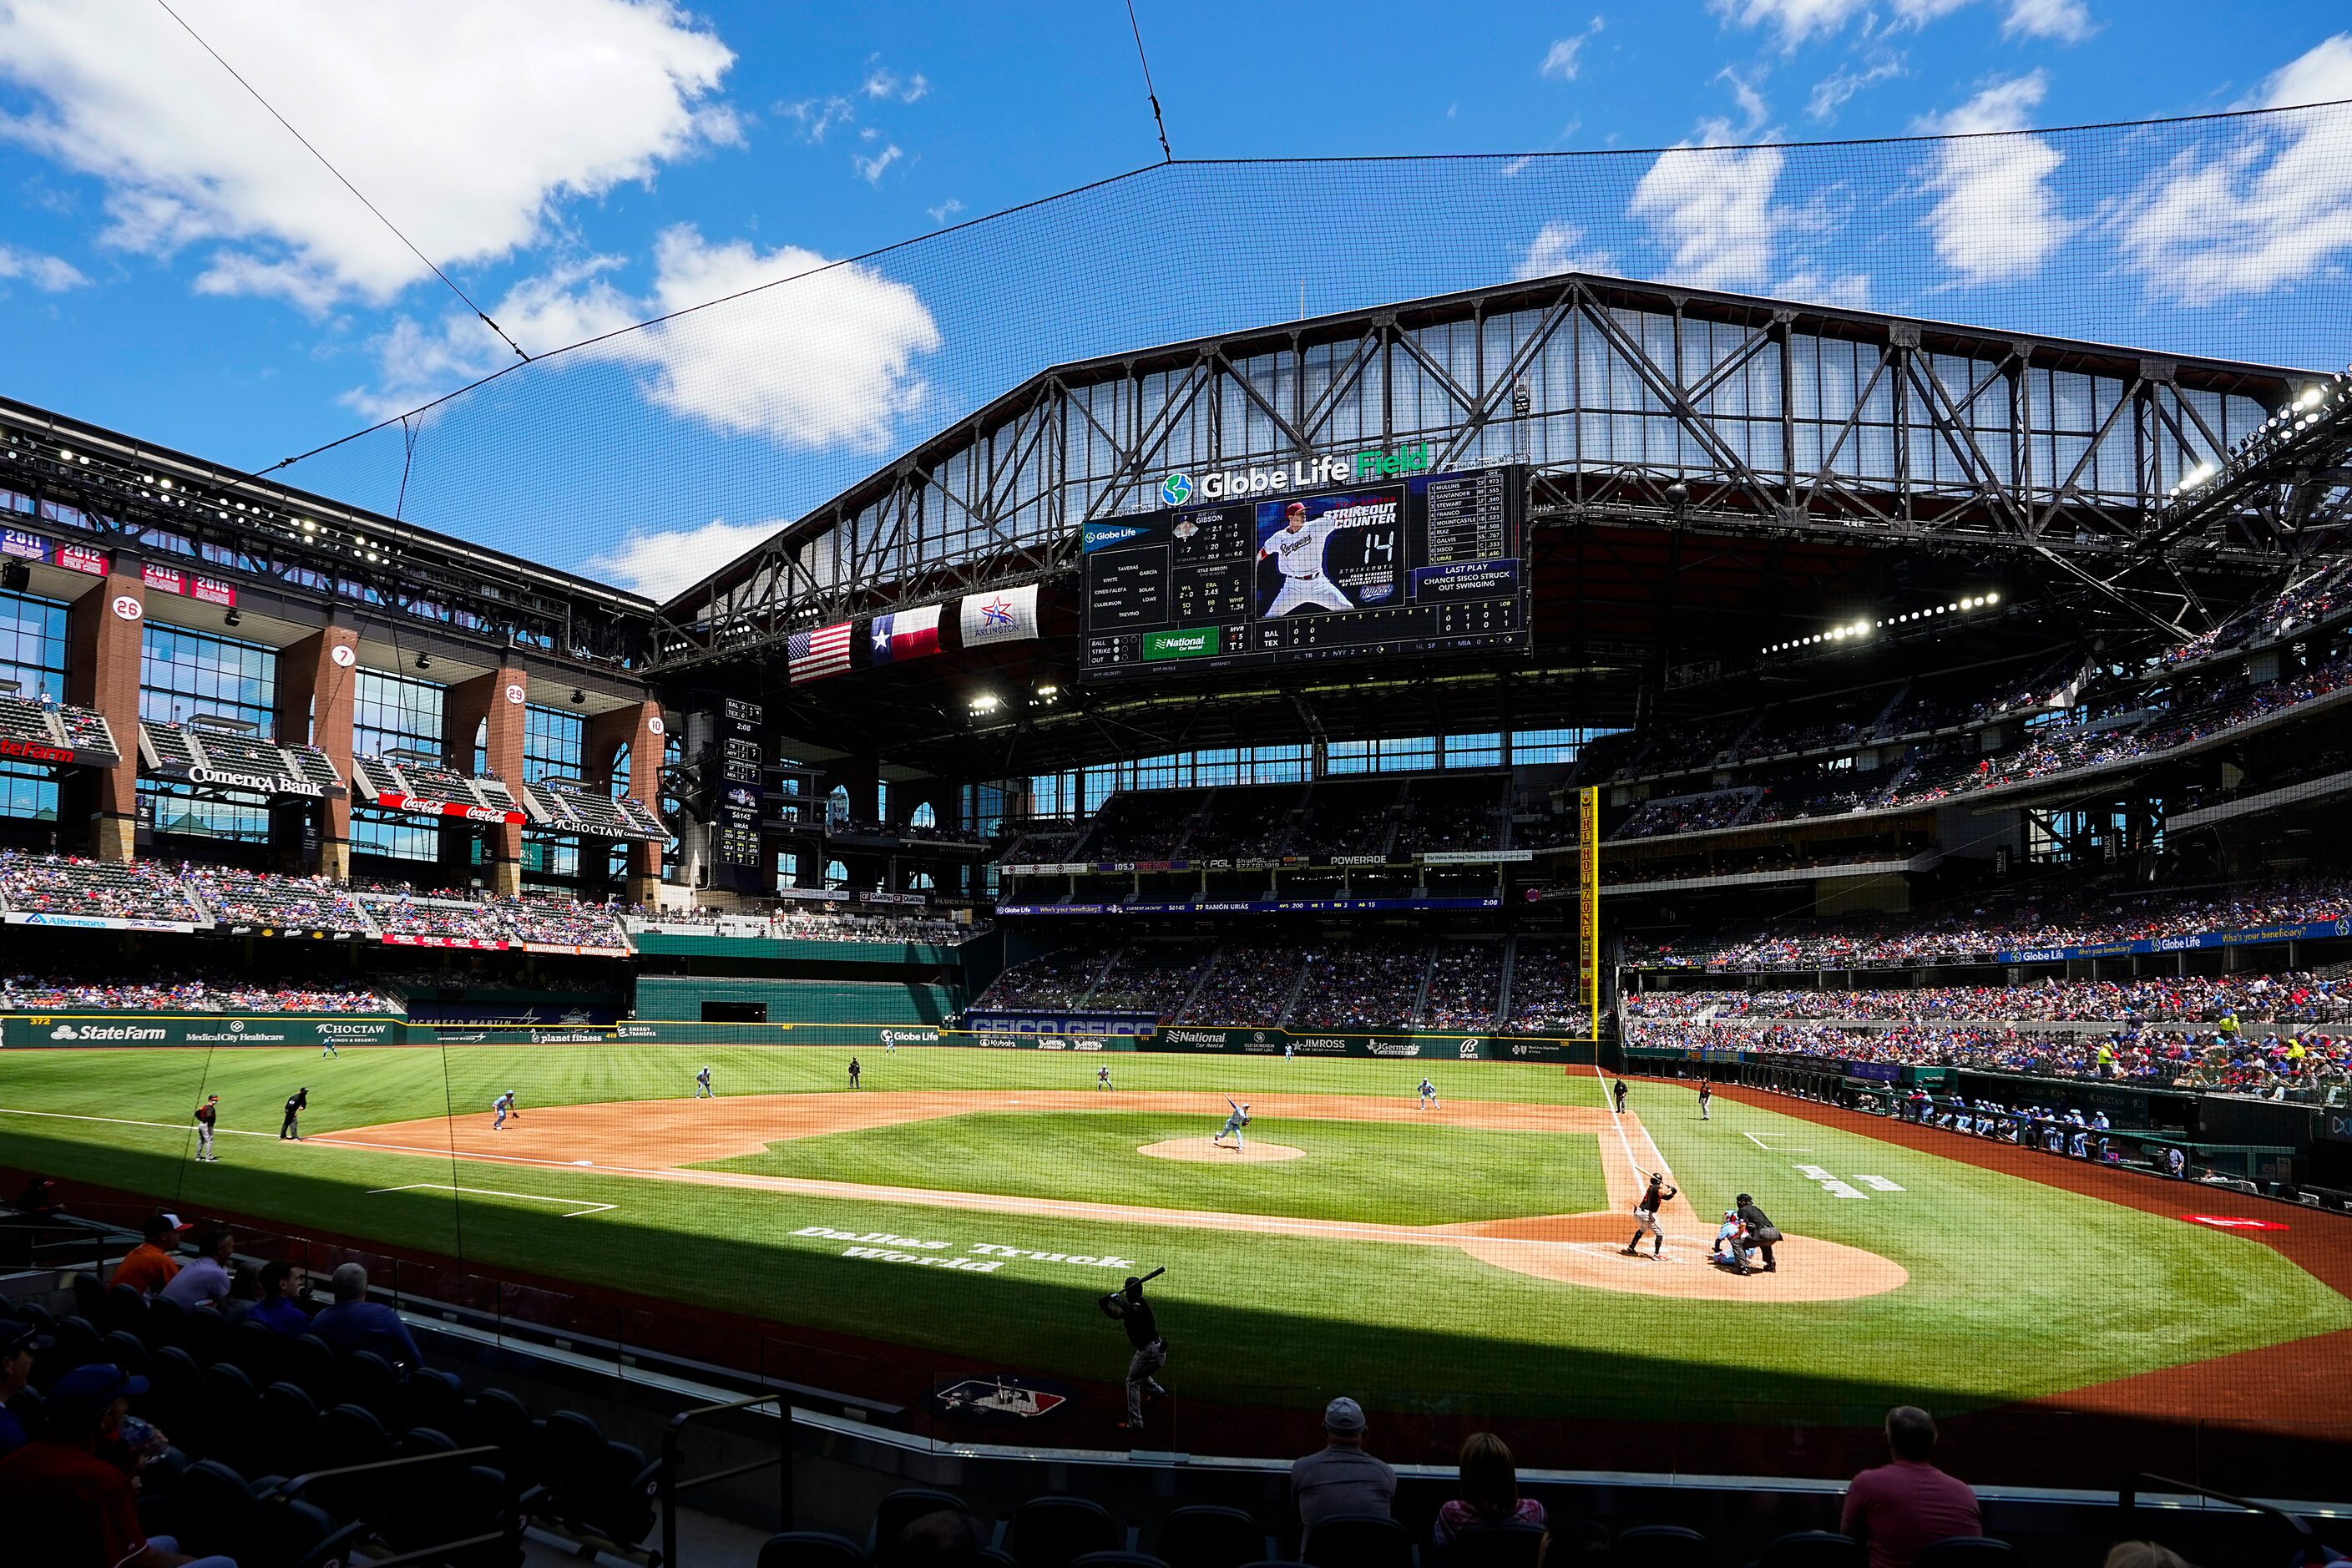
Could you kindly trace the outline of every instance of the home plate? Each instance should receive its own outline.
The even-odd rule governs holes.
[[[1149,1157],[1183,1162],[1234,1163],[1276,1163],[1303,1157],[1305,1151],[1296,1147],[1249,1140],[1239,1151],[1230,1145],[1213,1143],[1206,1137],[1176,1139],[1139,1146],[1136,1152]]]

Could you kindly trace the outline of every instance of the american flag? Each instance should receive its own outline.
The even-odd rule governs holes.
[[[853,623],[844,622],[791,634],[788,640],[789,676],[792,683],[798,684],[849,672]]]

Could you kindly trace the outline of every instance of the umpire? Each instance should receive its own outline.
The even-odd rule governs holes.
[[[1760,1250],[1763,1260],[1762,1268],[1766,1273],[1778,1270],[1772,1247],[1785,1237],[1755,1203],[1750,1194],[1741,1193],[1737,1196],[1737,1214],[1745,1230],[1745,1241]]]
[[[1129,1276],[1120,1293],[1105,1293],[1097,1303],[1104,1314],[1120,1321],[1134,1351],[1126,1376],[1127,1416],[1119,1425],[1121,1430],[1140,1431],[1143,1426],[1142,1406],[1147,1391],[1155,1397],[1165,1397],[1167,1391],[1152,1375],[1166,1363],[1168,1350],[1166,1340],[1157,1329],[1154,1312],[1143,1296],[1144,1279]]]
[[[299,1115],[307,1109],[308,1089],[305,1085],[285,1101],[283,1121],[279,1136],[281,1140],[301,1141],[299,1127]]]

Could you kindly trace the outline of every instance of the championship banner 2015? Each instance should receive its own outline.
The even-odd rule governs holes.
[[[1599,787],[1588,786],[1579,791],[1579,981],[1587,1011],[1590,1038],[1598,1041],[1600,1026],[1600,974]]]

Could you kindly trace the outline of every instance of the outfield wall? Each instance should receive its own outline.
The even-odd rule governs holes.
[[[424,1024],[392,1016],[278,1014],[233,1018],[215,1015],[169,1016],[131,1011],[0,1015],[0,1047],[7,1048],[423,1046],[495,1044],[525,1045],[647,1044],[652,1045],[888,1047],[918,1045],[1021,1049],[1304,1056],[1323,1058],[1536,1060],[1587,1065],[1594,1060],[1594,1045],[1587,1040],[1429,1033],[1337,1033],[1249,1027],[1169,1026],[1149,1035],[1046,1030],[961,1029],[924,1019],[743,1023],[635,1018],[610,1024]],[[828,994],[843,987],[814,984],[809,989]]]

